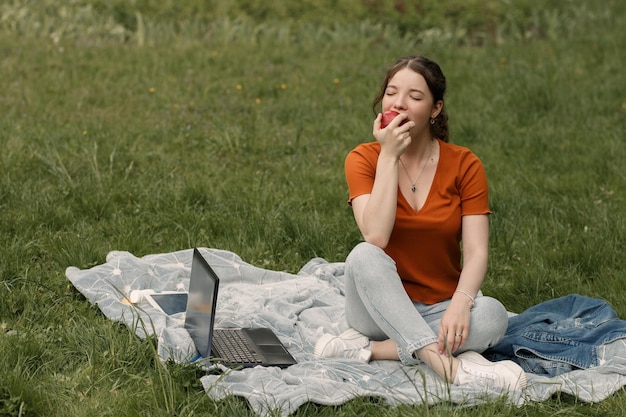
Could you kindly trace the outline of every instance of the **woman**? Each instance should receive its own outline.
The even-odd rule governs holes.
[[[480,289],[487,270],[488,252],[489,216],[487,181],[482,163],[469,149],[448,143],[447,116],[444,107],[445,77],[436,63],[424,57],[404,57],[389,69],[373,105],[374,113],[380,105],[383,112],[392,111],[399,113],[385,128],[381,124],[383,116],[380,112],[374,121],[373,134],[376,141],[359,145],[346,157],[345,170],[354,217],[365,241],[355,247],[346,260],[345,269],[346,318],[351,329],[338,336],[324,334],[317,343],[313,352],[320,357],[346,357],[363,360],[399,360],[405,364],[424,363],[447,382],[461,384],[476,381],[510,390],[517,390],[526,386],[526,377],[522,369],[512,361],[490,362],[478,354],[499,341],[506,331],[508,318],[506,310],[499,301],[481,294]]]

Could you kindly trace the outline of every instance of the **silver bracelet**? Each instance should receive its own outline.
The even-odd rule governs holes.
[[[461,293],[468,297],[472,302],[471,307],[472,309],[475,305],[475,298],[470,295],[466,292],[462,290],[456,290],[455,293]]]

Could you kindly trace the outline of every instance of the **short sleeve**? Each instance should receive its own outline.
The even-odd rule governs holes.
[[[487,176],[483,164],[475,154],[468,152],[464,157],[462,161],[462,174],[459,179],[458,187],[461,200],[461,215],[490,214]]]
[[[371,193],[373,188],[379,151],[378,147],[373,144],[364,144],[358,146],[347,155],[344,166],[346,179],[349,192],[349,196],[348,203],[351,204],[352,200],[358,196]]]

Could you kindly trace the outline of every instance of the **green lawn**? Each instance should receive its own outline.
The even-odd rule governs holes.
[[[452,142],[470,147],[483,160],[489,177],[492,214],[490,271],[483,291],[502,300],[509,309],[517,312],[539,302],[574,292],[606,299],[626,319],[626,210],[626,5],[615,0],[501,1],[388,1],[342,0],[334,9],[330,0],[277,1],[71,0],[7,0],[0,8],[0,416],[134,416],[249,415],[245,402],[235,399],[213,404],[202,390],[197,369],[158,362],[154,340],[141,341],[128,329],[108,320],[70,285],[63,272],[67,266],[86,268],[103,263],[110,250],[127,250],[138,256],[202,246],[230,250],[259,267],[296,272],[313,256],[341,262],[360,237],[347,202],[342,160],[357,143],[371,140],[371,102],[386,67],[400,55],[423,54],[439,62],[447,76]],[[600,403],[588,406],[566,396],[516,409],[500,402],[470,409],[424,406],[391,408],[368,398],[338,407],[302,406],[297,415],[443,415],[528,416],[551,415],[626,416],[626,390]]]

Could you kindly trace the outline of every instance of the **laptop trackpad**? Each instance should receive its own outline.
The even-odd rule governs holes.
[[[291,356],[284,345],[280,341],[274,332],[267,328],[246,328],[244,330],[252,340],[260,352],[259,353],[263,356],[265,365],[269,366],[274,365],[282,367],[285,367],[296,363],[295,359]]]

